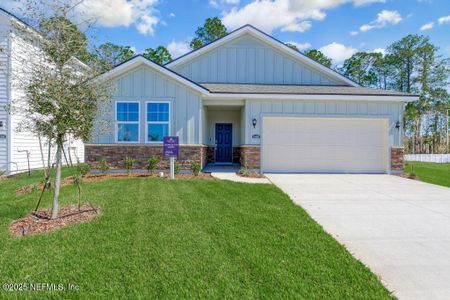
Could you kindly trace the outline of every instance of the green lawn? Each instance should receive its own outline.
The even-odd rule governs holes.
[[[9,237],[7,229],[9,222],[32,211],[38,193],[16,196],[14,190],[19,186],[39,180],[35,172],[31,180],[23,176],[0,182],[0,283],[58,283],[79,285],[79,291],[65,292],[5,292],[0,289],[0,297],[23,298],[79,298],[86,299],[109,298],[153,299],[198,298],[286,299],[291,298],[316,299],[383,299],[392,297],[374,274],[353,257],[283,193],[272,185],[249,185],[216,180],[171,180],[142,178],[116,179],[84,185],[85,196],[92,202],[102,207],[103,215],[88,223],[80,224],[47,234],[22,238]],[[62,200],[75,202],[75,190],[73,186],[62,187]],[[45,199],[45,205],[50,206],[50,193]]]
[[[442,164],[437,163],[417,162],[407,162],[405,168],[405,173],[407,174],[411,173],[413,167],[416,174],[416,178],[422,181],[443,186],[450,187],[450,163]]]

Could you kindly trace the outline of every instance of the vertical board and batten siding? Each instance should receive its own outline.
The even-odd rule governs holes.
[[[8,170],[8,138],[9,134],[8,129],[8,114],[6,109],[9,101],[9,55],[8,57],[9,49],[9,29],[7,25],[3,23],[2,19],[0,19],[0,87],[0,121],[4,124],[0,129],[0,135],[6,136],[6,138],[0,138],[0,172]]]
[[[402,146],[400,131],[395,128],[396,122],[401,120],[401,116],[403,112],[403,103],[371,102],[347,101],[312,101],[270,100],[247,100],[245,105],[246,109],[246,126],[245,144],[260,144],[260,139],[256,139],[251,136],[256,135],[261,135],[261,125],[263,117],[271,115],[291,117],[316,117],[359,118],[385,118],[389,120],[389,146]],[[250,120],[254,118],[258,120],[256,128],[250,125]]]
[[[112,102],[105,104],[103,111],[109,111],[109,113],[103,113],[97,121],[101,121],[104,124],[108,124],[106,130],[95,130],[92,135],[91,143],[96,144],[111,144],[116,143],[115,128],[115,101],[136,101],[140,102],[140,139],[139,143],[146,143],[146,101],[170,101],[170,135],[175,135],[179,136],[180,144],[200,144],[203,139],[203,132],[202,119],[206,116],[203,112],[201,95],[197,92],[152,69],[149,67],[143,66],[138,67],[115,79],[115,93]]]
[[[266,44],[248,35],[246,35],[219,47],[193,60],[173,68],[174,71],[194,81],[202,83],[237,83],[260,84],[293,84],[326,85],[342,85],[346,83],[336,81],[328,76],[297,61],[293,58]]]
[[[26,82],[29,78],[29,71],[32,66],[28,61],[34,57],[43,54],[35,44],[31,43],[30,39],[22,36],[23,33],[18,33],[13,29],[10,39],[11,79],[11,88],[10,95],[14,113],[10,115],[11,128],[10,135],[11,133],[10,160],[10,172],[24,171],[28,169],[27,155],[25,151],[29,151],[30,155],[30,167],[33,169],[43,167],[41,152],[38,137],[34,134],[30,132],[17,130],[26,117],[18,108],[26,104],[25,93],[18,82]],[[72,163],[80,162],[84,162],[84,143],[80,140],[71,139],[65,143],[65,151],[68,158],[70,153]],[[47,163],[47,153],[48,145],[46,140],[42,139],[44,151],[44,162]],[[52,147],[51,162],[55,163],[55,147]],[[64,160],[62,164],[67,164]]]

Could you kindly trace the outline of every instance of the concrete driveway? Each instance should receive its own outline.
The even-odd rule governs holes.
[[[402,299],[450,299],[450,189],[417,181],[386,175],[273,174],[266,174],[269,179],[289,195],[295,203],[301,206],[320,224],[353,254],[370,268],[396,296]]]

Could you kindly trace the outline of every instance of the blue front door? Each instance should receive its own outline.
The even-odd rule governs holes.
[[[216,123],[215,130],[216,139],[215,154],[215,163],[232,163],[232,124],[228,123]]]

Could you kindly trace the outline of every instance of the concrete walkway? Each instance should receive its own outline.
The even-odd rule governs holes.
[[[248,183],[259,184],[271,184],[271,182],[266,178],[252,178],[239,176],[234,172],[213,172],[212,171],[211,176],[222,180],[228,180],[236,182]]]
[[[269,179],[287,193],[295,203],[300,205],[320,224],[341,243],[345,245],[352,254],[368,266],[396,296],[402,299],[450,299],[450,188],[433,185],[421,182],[388,175],[347,175],[265,174]]]

